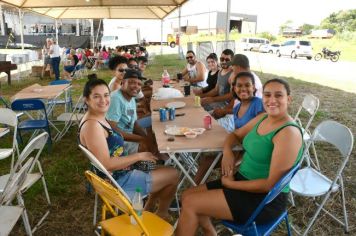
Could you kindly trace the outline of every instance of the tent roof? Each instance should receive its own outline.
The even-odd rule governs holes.
[[[12,6],[44,15],[50,17],[58,19],[162,19],[172,12],[179,6],[180,6],[189,0],[0,0],[0,3],[3,3]]]

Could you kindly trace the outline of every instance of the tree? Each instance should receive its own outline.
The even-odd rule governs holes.
[[[315,26],[310,24],[306,24],[307,23],[303,24],[303,25],[299,27],[304,35],[306,35],[310,34],[313,29],[315,29]]]
[[[276,39],[275,35],[274,37],[270,32],[263,32],[259,34],[259,37],[268,39],[270,42],[275,41]]]
[[[288,19],[285,23],[280,26],[279,30],[279,34],[283,34],[283,30],[284,31],[289,28],[291,28],[291,26],[293,22],[294,21],[289,20]]]
[[[344,32],[345,31],[355,32],[356,30],[356,9],[352,9],[354,10],[339,11],[338,13],[334,13],[330,14],[330,16],[321,21],[320,28],[323,29],[332,29],[340,33]]]

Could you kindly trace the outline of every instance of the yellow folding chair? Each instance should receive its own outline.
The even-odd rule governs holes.
[[[108,234],[115,236],[139,236],[143,235],[150,236],[169,236],[173,235],[173,226],[156,215],[148,211],[144,211],[141,218],[139,218],[128,199],[116,188],[90,171],[86,171],[85,174],[88,180],[92,185],[97,194],[99,195],[103,202],[102,215],[102,221],[99,223],[102,228],[102,235]],[[106,214],[108,210],[114,217],[106,220]],[[112,207],[118,208],[124,214],[118,215]],[[133,216],[137,223],[136,225],[131,224],[130,216]]]

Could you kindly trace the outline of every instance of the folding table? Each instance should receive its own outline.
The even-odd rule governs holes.
[[[222,155],[224,141],[228,134],[224,128],[222,127],[212,118],[212,129],[206,131],[202,134],[193,139],[189,139],[184,136],[176,136],[174,141],[168,141],[168,137],[165,133],[166,125],[176,125],[177,127],[200,128],[204,127],[203,119],[208,113],[201,107],[194,107],[194,97],[186,97],[182,98],[179,98],[163,100],[151,100],[152,118],[152,127],[155,133],[159,152],[162,153],[167,153],[179,168],[193,186],[197,185],[190,174],[190,171],[178,160],[177,155],[181,158],[186,158],[186,156],[181,154],[188,153],[197,153],[194,161],[197,161],[197,157],[202,153],[207,152],[215,152],[217,153],[212,164],[203,178],[201,183],[205,182]],[[186,103],[186,106],[180,109],[176,109],[176,115],[180,113],[185,113],[185,116],[176,116],[175,120],[171,121],[161,122],[159,118],[159,112],[154,111],[161,107],[165,107],[166,104],[173,101],[181,101]]]
[[[51,100],[54,101],[58,99],[64,92],[66,101],[67,99],[69,89],[71,86],[70,84],[52,85],[42,86],[38,84],[34,84],[30,86],[23,89],[14,95],[11,99],[13,101],[19,99],[41,99],[49,101]],[[56,102],[51,102],[53,103],[47,103],[47,107],[46,111],[49,115],[53,110],[55,108]],[[60,130],[49,120],[50,125],[58,132],[60,132]],[[26,114],[31,118],[32,118],[30,114]]]

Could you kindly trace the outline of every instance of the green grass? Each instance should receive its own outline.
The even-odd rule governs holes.
[[[87,193],[84,171],[89,168],[89,162],[81,153],[77,146],[77,128],[73,127],[61,141],[53,144],[52,153],[45,150],[40,158],[44,171],[52,203],[50,216],[44,221],[44,225],[37,230],[36,235],[93,235],[92,217],[93,209],[93,194]],[[286,80],[291,84],[293,100],[290,110],[290,114],[295,114],[305,95],[311,93],[320,98],[320,108],[312,124],[312,128],[323,120],[332,119],[350,127],[355,135],[355,124],[356,110],[352,104],[356,104],[356,98],[353,94],[308,82],[303,81],[289,77]],[[186,65],[184,61],[178,59],[178,55],[168,55],[164,56],[157,56],[148,66],[145,76],[155,80],[160,79],[163,69],[167,69],[171,76],[182,69]],[[344,182],[346,189],[346,196],[351,228],[350,235],[356,234],[355,224],[356,216],[352,213],[356,211],[355,193],[356,195],[355,172],[356,163],[352,158],[344,171]],[[41,183],[38,183],[25,194],[25,202],[29,213],[32,226],[39,219],[46,208],[45,200]],[[343,235],[343,228],[327,217],[324,217],[314,225],[311,235]],[[47,79],[30,78],[9,86],[2,84],[1,93],[8,99],[21,89],[34,83],[47,84],[51,80]],[[289,210],[293,222],[300,224],[310,212],[308,209],[313,208],[313,204],[303,198],[297,198],[298,208]],[[334,156],[326,157],[322,154],[320,157],[325,165],[325,172],[329,173],[336,169]],[[86,79],[73,81],[73,95],[75,101],[82,91]],[[8,173],[10,164],[10,159],[0,160],[0,174]],[[98,77],[109,81],[112,76],[110,70],[99,70]],[[0,139],[0,148],[9,147],[12,138],[8,135]],[[24,235],[21,219],[11,235]],[[256,72],[263,82],[279,75],[265,74]],[[340,205],[335,201],[331,207],[336,211],[340,209]],[[280,230],[274,235],[285,235],[285,231]],[[231,235],[225,231],[220,235]]]

